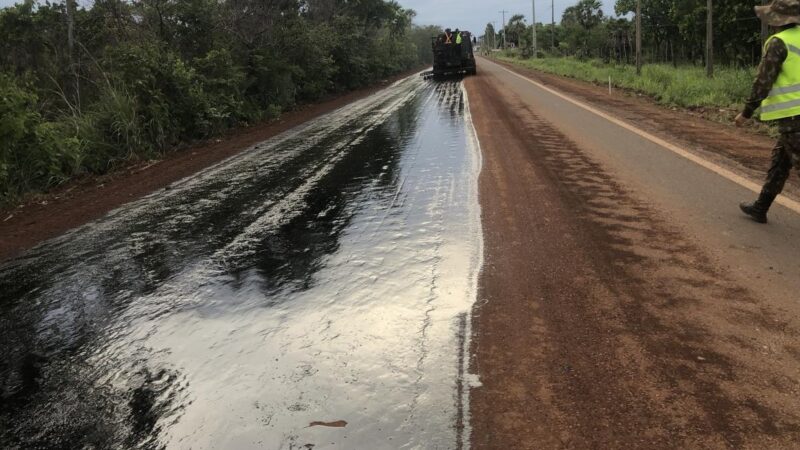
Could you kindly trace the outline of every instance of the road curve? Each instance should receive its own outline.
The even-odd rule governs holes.
[[[485,245],[485,266],[479,282],[479,301],[474,309],[473,368],[483,385],[471,391],[472,439],[475,448],[789,448],[800,440],[800,382],[800,319],[800,257],[800,215],[786,207],[776,206],[770,226],[753,224],[738,213],[737,202],[754,197],[749,189],[635,131],[636,123],[622,126],[532,83],[485,59],[479,61],[480,74],[465,81],[484,158],[480,187]]]

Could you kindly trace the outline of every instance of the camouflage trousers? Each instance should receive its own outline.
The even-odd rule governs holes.
[[[793,133],[782,133],[773,151],[771,165],[767,175],[767,179],[762,192],[772,196],[776,196],[781,193],[789,177],[792,166],[796,169],[800,169],[800,132]]]

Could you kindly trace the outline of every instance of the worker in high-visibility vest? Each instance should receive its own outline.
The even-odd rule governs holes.
[[[462,36],[461,32],[457,29],[456,28],[455,35],[456,35],[455,42],[457,45],[461,45],[462,43]]]
[[[740,209],[758,223],[767,223],[767,212],[777,196],[781,193],[793,166],[800,169],[800,25],[800,0],[774,0],[769,6],[755,6],[756,15],[767,25],[777,28],[778,32],[769,38],[764,47],[764,53],[752,91],[743,111],[735,120],[737,126],[743,126],[759,108],[761,121],[774,121],[777,125],[780,136],[773,151],[771,167],[768,172],[767,180],[757,200],[752,203],[742,203]]]
[[[445,44],[452,44],[453,42],[453,35],[450,28],[449,30],[449,28],[445,30]]]

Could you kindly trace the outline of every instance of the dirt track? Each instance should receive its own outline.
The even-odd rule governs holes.
[[[800,402],[798,398],[800,359],[798,309],[790,297],[769,301],[716,259],[709,246],[628,186],[588,151],[592,144],[580,137],[572,138],[543,118],[549,111],[533,107],[499,67],[482,63],[480,75],[465,81],[485,160],[480,185],[485,241],[485,265],[480,281],[479,303],[474,312],[473,369],[484,385],[471,391],[472,443],[478,448],[791,448],[800,440]]]

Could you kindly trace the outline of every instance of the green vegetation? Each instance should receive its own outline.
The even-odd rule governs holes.
[[[44,190],[81,173],[103,173],[126,161],[152,158],[182,143],[213,136],[230,127],[272,118],[300,103],[315,101],[323,96],[365,86],[392,75],[431,62],[430,37],[440,32],[438,28],[412,26],[413,13],[390,0],[95,0],[89,8],[76,8],[74,0],[62,4],[26,2],[0,11],[0,206],[28,192]]]
[[[601,59],[608,62],[631,64],[634,59],[635,32],[634,15],[636,0],[613,0],[617,17],[608,17],[603,13],[601,0],[577,0],[574,5],[566,9],[557,24],[537,23],[538,51],[551,56],[571,56],[581,59]],[[643,57],[645,63],[670,63],[676,65],[705,65],[705,55],[707,2],[703,0],[642,0],[642,23]],[[723,66],[746,67],[756,65],[760,57],[762,44],[760,23],[754,13],[754,6],[762,4],[762,0],[713,0],[714,27],[713,31],[715,60]],[[496,30],[489,24],[481,40],[490,46],[500,47],[503,42],[503,33],[507,31],[506,42],[521,50],[525,56],[531,56],[531,26],[525,23],[523,14],[510,17],[505,30]]]
[[[651,96],[659,102],[667,105],[685,107],[740,107],[749,94],[754,75],[754,70],[720,68],[713,79],[707,78],[704,70],[700,67],[686,66],[674,67],[668,64],[650,64],[643,67],[642,75],[638,77],[634,66],[629,65],[605,63],[601,60],[581,60],[569,57],[552,57],[533,59],[519,59],[507,54],[499,57],[501,60],[549,73],[607,85],[610,76],[613,86],[629,89]]]
[[[662,104],[683,107],[740,107],[749,94],[761,50],[761,28],[752,8],[762,0],[714,0],[714,53],[719,64],[712,79],[707,78],[704,68],[707,2],[699,0],[658,0],[642,2],[643,69],[641,76],[636,76],[634,43],[635,33],[634,12],[636,0],[615,0],[616,18],[604,16],[601,0],[577,0],[575,4],[565,10],[559,24],[537,24],[537,58],[532,59],[532,26],[525,24],[523,15],[512,16],[504,29],[498,31],[489,23],[481,39],[486,54],[490,48],[501,48],[504,40],[514,49],[501,52],[500,59],[541,71],[606,85],[610,80],[615,87],[629,89],[652,97]]]

